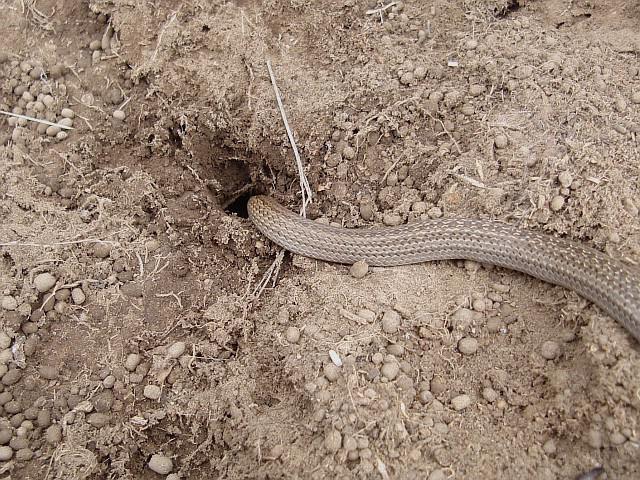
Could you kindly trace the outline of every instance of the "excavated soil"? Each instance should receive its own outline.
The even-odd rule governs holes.
[[[388,2],[345,0],[127,1],[3,0],[0,6],[0,109],[55,124],[0,114],[0,479],[176,479],[303,478],[441,479],[502,478],[573,479],[590,471],[590,478],[640,479],[640,346],[623,327],[575,293],[511,271],[467,261],[446,261],[395,268],[372,268],[359,279],[348,268],[287,254],[276,277],[260,283],[279,250],[247,220],[246,202],[253,193],[269,194],[296,211],[301,201],[298,175],[267,68],[270,59],[314,196],[308,216],[350,228],[391,225],[424,218],[482,217],[577,240],[632,264],[640,262],[640,8],[634,0],[452,0]]]

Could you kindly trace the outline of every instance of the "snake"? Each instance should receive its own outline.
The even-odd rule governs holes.
[[[325,224],[301,217],[283,206],[270,196],[257,195],[250,198],[247,205],[249,219],[262,234],[279,246],[296,254],[333,263],[348,264],[364,261],[370,266],[388,267],[421,263],[430,261],[464,259],[493,265],[525,273],[546,282],[570,289],[594,304],[622,325],[640,343],[640,269],[576,241],[533,230],[520,228],[496,220],[465,218],[441,218],[422,220],[396,226],[383,227],[347,228]]]

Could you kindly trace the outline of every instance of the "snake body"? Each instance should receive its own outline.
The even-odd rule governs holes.
[[[466,259],[491,264],[526,273],[544,281],[570,289],[594,303],[628,330],[640,342],[640,271],[599,251],[572,241],[490,220],[459,218],[447,218],[419,221],[394,227],[349,229],[322,224],[300,217],[267,196],[255,196],[249,199],[248,207],[249,217],[258,230],[275,243],[292,252],[305,256],[331,262],[350,264],[362,260],[373,266],[394,266],[449,259]]]

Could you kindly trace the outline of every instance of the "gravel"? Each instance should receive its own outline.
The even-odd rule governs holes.
[[[144,387],[144,391],[143,393],[145,397],[154,401],[159,399],[161,395],[161,389],[159,386],[155,385],[147,385]]]
[[[299,342],[301,334],[300,333],[300,329],[296,327],[292,326],[291,326],[286,329],[285,333],[285,337],[287,341],[287,342],[291,343],[296,344]]]
[[[171,459],[167,456],[160,454],[154,454],[149,461],[148,465],[151,470],[159,474],[163,475],[167,475],[172,471],[173,467],[173,463]]]
[[[186,350],[186,343],[181,341],[177,341],[168,347],[167,352],[167,358],[172,359],[176,359],[180,357]]]
[[[392,310],[386,310],[383,315],[382,322],[382,328],[385,333],[390,334],[394,334],[398,332],[401,322],[401,317],[396,311]]]
[[[52,288],[56,284],[57,278],[50,273],[46,272],[37,275],[34,279],[34,285],[37,291],[42,293],[46,292]]]
[[[467,408],[471,403],[471,399],[469,395],[463,394],[455,397],[451,400],[451,404],[455,411],[461,411]]]
[[[560,355],[560,346],[557,342],[553,341],[547,341],[542,344],[540,352],[543,357],[548,360],[552,360],[556,358]]]
[[[467,355],[472,355],[476,353],[478,349],[478,341],[474,338],[468,337],[464,337],[458,341],[458,349],[462,354]]]
[[[368,273],[369,269],[369,265],[364,261],[358,261],[351,266],[349,270],[351,276],[355,278],[360,279],[364,277]]]

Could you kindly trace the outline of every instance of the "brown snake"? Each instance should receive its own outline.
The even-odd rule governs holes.
[[[266,196],[255,196],[249,199],[248,207],[249,217],[258,230],[275,243],[288,250],[301,255],[331,262],[350,264],[363,260],[373,266],[392,266],[412,264],[434,260],[465,259],[487,263],[526,273],[544,281],[570,289],[594,303],[625,327],[640,342],[640,271],[601,252],[572,241],[490,220],[446,218],[416,222],[399,226],[382,228],[347,229],[322,224],[300,217]]]

